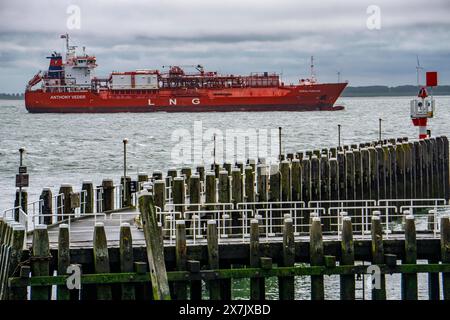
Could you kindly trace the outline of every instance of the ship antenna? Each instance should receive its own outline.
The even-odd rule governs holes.
[[[416,68],[417,76],[417,86],[420,87],[420,70],[421,70],[424,68],[420,66],[420,63],[418,55],[416,56],[417,60],[417,64]]]

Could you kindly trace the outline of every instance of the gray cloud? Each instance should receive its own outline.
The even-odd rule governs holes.
[[[139,68],[158,68],[162,65],[177,64],[204,64],[207,68],[233,74],[267,70],[282,72],[286,82],[293,81],[308,74],[308,60],[310,55],[316,56],[317,75],[321,81],[336,81],[338,69],[352,85],[393,84],[415,83],[416,54],[420,56],[422,64],[427,68],[439,70],[441,83],[450,83],[450,24],[448,17],[450,6],[447,1],[429,0],[424,8],[423,1],[350,1],[321,1],[320,6],[311,1],[285,0],[258,1],[254,0],[240,1],[232,0],[223,2],[202,0],[138,1],[38,1],[26,2],[21,0],[0,3],[0,91],[15,92],[23,90],[25,83],[37,70],[46,68],[47,61],[45,57],[53,50],[63,51],[64,44],[59,35],[68,31],[78,46],[86,45],[88,52],[96,55],[99,63],[98,74],[106,74],[112,70],[123,70]],[[381,30],[368,30],[366,26],[367,6],[375,4],[381,8]],[[67,30],[66,23],[68,16],[67,9],[70,4],[78,5],[81,11],[81,30]]]

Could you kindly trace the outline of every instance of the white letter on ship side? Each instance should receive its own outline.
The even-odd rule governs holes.
[[[175,99],[169,99],[169,104],[172,105],[176,105],[177,104],[177,100]]]
[[[199,103],[200,105],[200,99],[196,98],[192,99],[192,104],[198,105]]]
[[[148,99],[148,105],[150,106],[154,106],[155,104],[151,102],[151,99]]]

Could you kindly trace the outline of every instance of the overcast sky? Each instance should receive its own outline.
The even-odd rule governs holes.
[[[416,84],[416,56],[419,55],[421,65],[427,70],[439,70],[441,84],[450,84],[450,0],[406,1],[356,0],[352,1],[248,0],[223,0],[97,1],[46,1],[2,0],[0,4],[0,92],[23,92],[26,83],[36,72],[47,68],[48,61],[44,58],[53,50],[62,51],[65,43],[58,37],[65,32],[70,33],[74,45],[85,46],[88,53],[96,55],[99,66],[96,73],[99,77],[113,70],[127,70],[149,68],[159,68],[163,65],[182,65],[201,64],[210,69],[233,74],[266,71],[281,72],[286,83],[309,75],[309,56],[314,55],[317,78],[322,82],[337,81],[337,72],[341,71],[341,79],[348,80],[351,85],[387,85]],[[380,7],[380,29],[369,30],[366,23],[371,14],[366,11],[371,4]],[[73,22],[74,15],[66,12],[72,4],[80,9],[80,28],[69,29],[66,22]]]

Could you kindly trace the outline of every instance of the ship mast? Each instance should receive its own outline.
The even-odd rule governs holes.
[[[311,56],[310,61],[310,66],[311,78],[311,82],[315,82],[315,78],[314,65],[314,56]]]

